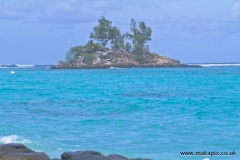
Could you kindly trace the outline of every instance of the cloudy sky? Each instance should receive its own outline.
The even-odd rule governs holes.
[[[110,20],[124,33],[130,30],[129,25],[132,17],[137,21],[143,21],[153,30],[152,41],[148,43],[151,51],[179,60],[184,63],[236,62],[240,62],[240,0],[118,0],[23,0],[0,0],[0,64],[57,64],[59,60],[64,59],[64,56],[70,47],[78,45],[84,45],[88,40],[93,27],[97,25],[97,20],[103,16]]]

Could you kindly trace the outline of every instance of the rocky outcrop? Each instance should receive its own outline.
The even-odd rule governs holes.
[[[99,152],[93,151],[77,151],[75,152],[66,152],[61,155],[61,160],[109,160],[108,158],[103,155]]]
[[[65,62],[61,61],[58,63],[58,67],[57,68],[61,69],[66,67],[67,65]]]
[[[0,145],[0,158],[1,158],[6,155],[12,153],[20,153],[18,152],[23,153],[30,153],[34,152],[34,151],[21,144],[15,143],[10,143],[8,144]]]
[[[21,144],[15,143],[8,143],[10,144],[6,144],[0,145],[0,160],[50,160],[50,158],[43,152],[36,152],[32,150]],[[61,159],[55,158],[51,160],[151,160],[149,159],[136,158],[134,159],[129,159],[121,155],[116,154],[112,154],[107,156],[105,156],[99,152],[95,151],[77,151],[73,152],[65,152],[61,155]]]
[[[35,152],[31,153],[14,153],[8,154],[1,158],[0,159],[1,160],[50,160],[50,159],[45,153],[41,152]]]
[[[85,60],[83,56],[79,56],[76,62],[73,62],[73,65],[77,65],[75,66],[78,67],[86,66]]]
[[[152,159],[147,159],[137,158],[133,158],[128,160],[150,160]]]
[[[147,159],[137,158],[129,159],[121,155],[116,154],[112,154],[107,156],[102,155],[100,152],[92,151],[78,151],[74,152],[66,152],[61,155],[61,160],[149,160],[151,159]]]
[[[200,67],[198,66],[191,66],[183,64],[182,64],[177,60],[171,59],[165,56],[160,56],[159,54],[151,53],[144,53],[143,55],[139,56],[129,53],[123,49],[119,49],[121,50],[107,50],[104,52],[97,51],[96,53],[92,53],[94,58],[93,59],[92,63],[90,64],[85,63],[85,57],[80,55],[76,61],[65,62],[61,61],[58,63],[58,67],[55,69],[75,69],[94,68],[106,68],[117,67],[122,68],[143,67],[147,68],[156,67]]]
[[[41,152],[36,152],[32,150],[21,144],[14,143],[10,143],[8,144],[0,145],[0,160],[50,160],[50,159],[45,153]]]
[[[112,155],[108,155],[107,158],[109,158],[111,160],[128,160],[128,158],[124,157],[125,156],[114,154],[110,154]]]

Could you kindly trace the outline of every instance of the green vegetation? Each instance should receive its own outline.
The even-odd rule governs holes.
[[[85,63],[88,65],[92,65],[93,63],[94,58],[94,54],[82,53],[80,53],[80,56],[83,56],[84,58]]]
[[[65,57],[66,61],[72,61],[77,59],[79,55],[79,52],[85,47],[83,46],[74,46],[76,47],[71,47],[69,51],[66,53]]]
[[[106,59],[110,59],[110,55],[103,55],[103,58]]]
[[[102,17],[102,18],[98,20],[99,24],[99,25],[93,28],[93,32],[90,34],[90,38],[95,40],[99,42],[104,48],[110,40],[112,47],[112,48],[119,49],[122,47],[123,42],[122,38],[123,38],[121,34],[119,29],[115,26],[112,26],[112,21],[107,20],[105,17]]]
[[[90,39],[86,45],[84,46],[77,46],[73,47],[67,52],[65,57],[66,61],[72,61],[77,60],[79,56],[84,56],[84,60],[85,60],[87,64],[92,64],[92,62],[94,58],[94,54],[98,51],[105,51],[106,49],[106,45],[107,45],[109,41],[111,45],[111,49],[117,50],[120,49],[124,49],[128,52],[133,54],[133,58],[137,61],[141,63],[147,62],[146,61],[146,55],[150,55],[149,48],[146,44],[146,43],[151,40],[152,31],[151,28],[146,26],[145,22],[142,21],[138,23],[133,19],[131,20],[130,25],[130,33],[121,34],[120,30],[115,26],[112,25],[112,21],[108,20],[104,17],[101,17],[98,21],[99,24],[93,28],[93,32],[90,35]],[[103,59],[109,59],[110,57],[109,55],[105,55]]]
[[[98,51],[103,51],[102,46],[100,44],[92,42],[94,41],[92,40],[91,40],[85,45],[84,49],[85,48],[87,53],[92,53]]]

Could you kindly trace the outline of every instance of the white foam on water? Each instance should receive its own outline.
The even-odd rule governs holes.
[[[122,69],[124,68],[115,67],[111,67],[108,69]]]
[[[209,63],[210,64],[207,63],[205,64],[187,64],[190,65],[198,65],[204,67],[222,67],[227,66],[225,67],[230,66],[240,66],[240,63],[211,63],[213,64]]]
[[[17,67],[22,68],[30,68],[36,66],[32,64],[16,64]]]
[[[20,136],[16,135],[11,135],[9,136],[4,136],[0,137],[0,143],[4,144],[11,143],[23,143],[21,144],[31,143],[31,141],[24,138]]]

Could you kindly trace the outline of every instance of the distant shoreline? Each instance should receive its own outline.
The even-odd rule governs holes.
[[[0,63],[0,69],[18,69],[35,68],[46,68],[50,69],[52,67],[56,67],[59,65],[55,64],[43,64],[45,65],[37,64],[3,64],[1,65]],[[196,65],[204,67],[234,67],[234,66],[238,67],[239,66],[240,68],[240,62],[227,62],[225,63],[183,63],[183,65]],[[177,66],[171,67],[167,66],[153,67],[138,67],[134,66],[136,67],[128,67],[131,68],[187,68],[185,67]],[[104,69],[108,69],[112,67],[104,67],[106,68],[101,68]],[[89,69],[94,69],[92,68],[91,68]],[[86,69],[88,69],[87,67]]]
[[[59,70],[64,69],[105,69],[122,68],[200,68],[203,66],[195,65],[187,65],[183,64],[177,65],[123,65],[119,64],[121,65],[104,66],[92,66],[76,67],[67,67],[59,68],[55,66],[51,66],[51,69],[55,69]]]

